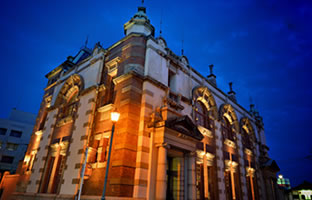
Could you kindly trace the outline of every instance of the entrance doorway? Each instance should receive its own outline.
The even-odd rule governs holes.
[[[183,192],[182,186],[183,187],[181,179],[182,175],[182,168],[181,164],[182,159],[179,157],[172,157],[168,156],[167,159],[167,188],[166,199],[175,200],[181,199],[180,197],[182,196]]]

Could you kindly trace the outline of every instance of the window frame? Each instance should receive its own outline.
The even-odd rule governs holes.
[[[21,138],[22,136],[23,131],[22,133],[22,131],[12,130],[11,129],[10,133],[9,137],[10,136],[18,138]],[[20,135],[16,135],[19,134],[20,133]]]
[[[195,116],[197,125],[203,126],[203,127],[208,129],[211,130],[212,128],[212,120],[210,118],[210,112],[206,107],[203,102],[197,100],[195,106],[196,107],[195,112]]]

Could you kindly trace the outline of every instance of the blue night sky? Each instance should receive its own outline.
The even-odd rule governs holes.
[[[187,1],[179,0],[163,1],[150,1],[146,0],[147,14],[156,29],[155,34],[159,36],[160,21],[162,15],[162,35],[166,40],[168,45],[176,54],[180,55],[182,43],[184,39],[184,53],[188,58],[191,66],[204,75],[209,75],[208,64],[214,64],[218,87],[227,93],[228,89],[228,82],[233,81],[233,88],[236,92],[239,103],[249,110],[250,96],[264,119],[267,141],[270,150],[269,154],[278,164],[284,177],[289,177],[293,187],[305,180],[312,181],[312,150],[311,139],[312,87],[310,86],[312,57],[312,1],[262,0],[219,0],[215,1],[209,0]],[[88,47],[93,48],[95,43],[99,41],[105,49],[124,37],[123,24],[129,20],[137,10],[140,1],[75,1],[71,0],[61,1],[44,1],[40,0],[24,1],[1,1],[0,10],[0,41],[1,79],[0,118],[6,118],[13,107],[26,111],[34,113],[38,112],[46,82],[44,75],[60,64],[70,55],[74,56],[83,45],[89,35]]]

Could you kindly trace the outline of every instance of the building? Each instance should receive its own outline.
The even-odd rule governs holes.
[[[5,171],[9,171],[11,173],[15,173],[18,165],[19,161],[24,159],[27,148],[33,129],[35,123],[36,115],[31,113],[21,111],[14,109],[12,109],[8,119],[0,119],[0,172],[2,175]]]
[[[312,198],[312,183],[308,182],[309,181],[304,181],[304,182],[297,186],[293,188],[292,189],[291,191],[293,200],[311,200]]]
[[[155,30],[147,16],[145,7],[139,7],[137,12],[124,26],[125,37],[108,48],[103,48],[98,42],[92,50],[84,47],[73,57],[68,57],[66,61],[46,75],[48,80],[32,138],[31,146],[29,146],[21,174],[22,179],[14,199],[38,199],[71,198],[78,193],[82,178],[81,172],[87,146],[88,152],[86,170],[82,187],[82,197],[101,196],[103,188],[109,142],[112,129],[110,114],[114,109],[120,113],[120,119],[116,124],[111,161],[109,166],[107,196],[123,199],[277,199],[276,173],[279,169],[275,161],[269,158],[262,118],[252,104],[249,111],[237,103],[231,83],[229,92],[225,93],[218,88],[212,65],[210,75],[206,78],[190,66],[186,55],[178,56],[169,49],[164,38],[155,36]]]
[[[278,186],[285,189],[285,190],[289,190],[291,189],[290,180],[288,178],[284,178],[283,175],[279,174],[281,175],[278,175],[277,184]]]

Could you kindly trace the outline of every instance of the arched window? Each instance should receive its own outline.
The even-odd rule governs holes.
[[[64,117],[72,116],[74,113],[76,109],[77,103],[77,98],[79,89],[74,87],[68,91],[67,95],[66,102],[64,102],[64,107],[62,109],[61,115],[62,117],[60,118],[66,118]]]
[[[196,114],[197,124],[202,126],[206,128],[211,130],[211,121],[209,117],[209,112],[205,106],[201,101],[196,101],[196,112],[195,112]]]
[[[234,133],[232,129],[232,126],[230,122],[227,118],[228,117],[223,117],[224,124],[223,122],[222,125],[222,131],[225,139],[228,139],[234,141]]]
[[[252,148],[252,144],[250,136],[246,130],[244,129],[246,128],[242,128],[242,142],[244,147],[250,149]]]

